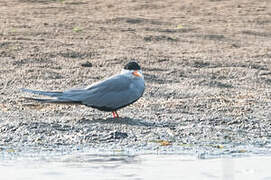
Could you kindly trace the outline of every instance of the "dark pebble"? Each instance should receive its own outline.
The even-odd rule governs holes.
[[[92,63],[91,63],[87,61],[87,62],[81,64],[82,67],[92,67],[93,66]]]
[[[115,131],[117,132],[114,132],[110,133],[111,138],[114,139],[123,139],[128,137],[128,134],[126,133]]]

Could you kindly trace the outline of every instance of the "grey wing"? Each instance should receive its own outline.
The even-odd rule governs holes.
[[[89,92],[89,94],[82,99],[82,103],[88,106],[101,107],[116,109],[131,103],[135,101],[140,97],[138,91],[137,93],[137,89],[133,88],[132,81],[132,79],[122,75],[118,75],[110,78],[102,82],[88,88],[87,92]]]
[[[58,98],[56,99],[40,99],[30,98],[30,99],[39,101],[43,102],[60,103],[81,103],[86,105],[103,109],[117,109],[133,102],[140,98],[144,90],[144,80],[138,84],[128,77],[121,75],[117,75],[102,81],[94,84],[86,88],[80,89],[69,89],[63,92],[56,92],[40,91],[25,89],[21,89],[24,91],[36,94],[49,96]],[[139,85],[139,88],[136,86]]]

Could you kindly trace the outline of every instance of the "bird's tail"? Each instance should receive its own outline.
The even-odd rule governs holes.
[[[81,101],[76,101],[68,99],[64,99],[60,97],[63,95],[63,92],[58,92],[42,91],[28,89],[24,89],[23,87],[22,91],[34,94],[42,95],[52,97],[56,97],[56,99],[44,99],[28,97],[22,97],[27,100],[37,101],[43,103],[48,103],[65,104],[81,104]]]
[[[33,101],[37,101],[43,103],[48,103],[63,104],[81,104],[81,102],[79,101],[61,100],[62,99],[45,99],[35,98],[27,97],[23,97],[24,99]]]
[[[57,92],[45,91],[41,91],[28,89],[22,88],[21,90],[25,92],[28,92],[29,93],[41,95],[53,97],[59,97],[64,93],[62,92]]]

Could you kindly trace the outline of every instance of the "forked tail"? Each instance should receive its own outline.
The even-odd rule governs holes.
[[[28,89],[22,88],[21,90],[25,92],[28,92],[29,93],[41,95],[53,97],[59,97],[64,93],[62,92],[57,92],[45,91],[41,91]]]
[[[48,103],[65,104],[81,104],[81,101],[75,101],[68,99],[61,98],[61,97],[63,94],[63,92],[58,92],[42,91],[27,89],[23,89],[25,88],[21,89],[22,91],[34,94],[43,95],[45,96],[56,97],[56,99],[44,99],[28,97],[22,97],[27,100],[37,101],[43,103]]]

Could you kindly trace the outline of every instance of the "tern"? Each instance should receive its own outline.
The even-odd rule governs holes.
[[[145,89],[145,85],[144,78],[142,71],[138,63],[133,60],[125,65],[121,72],[106,79],[95,83],[89,86],[84,88],[74,89],[68,89],[62,92],[52,91],[44,91],[34,90],[22,88],[21,90],[25,92],[46,96],[53,97],[49,99],[44,99],[28,97],[24,99],[32,100],[44,103],[70,104],[75,104],[86,105],[84,106],[95,108],[99,110],[108,112],[112,112],[115,119],[119,117],[117,110],[125,107],[137,101],[143,94]]]

